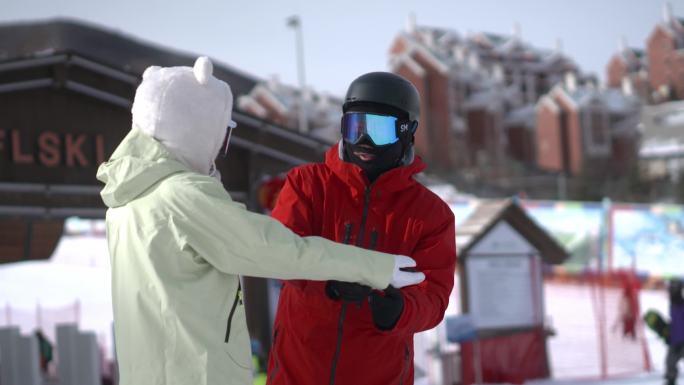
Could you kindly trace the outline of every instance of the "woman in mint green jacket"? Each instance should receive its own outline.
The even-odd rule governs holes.
[[[108,244],[112,263],[112,287],[117,355],[121,385],[172,385],[233,384],[246,385],[251,383],[251,353],[238,275],[287,279],[338,280],[361,283],[381,290],[392,284],[397,287],[420,283],[424,274],[404,272],[401,268],[415,266],[409,257],[385,254],[334,243],[318,237],[299,237],[276,221],[247,211],[243,205],[232,201],[220,182],[213,161],[222,148],[226,150],[234,123],[231,119],[233,98],[229,86],[212,76],[212,65],[207,58],[199,58],[193,67],[149,68],[144,74],[133,104],[133,128],[106,163],[100,166],[96,177],[106,184],[100,195],[109,208],[106,215]]]

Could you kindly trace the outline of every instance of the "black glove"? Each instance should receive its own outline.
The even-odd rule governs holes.
[[[388,331],[394,328],[402,313],[404,308],[404,302],[403,297],[399,289],[390,286],[384,290],[384,296],[377,292],[372,292],[369,299],[369,303],[374,323],[377,328],[384,331]]]
[[[350,302],[361,303],[370,294],[372,290],[370,287],[355,283],[330,280],[326,284],[325,291],[328,297],[334,300],[340,300]]]

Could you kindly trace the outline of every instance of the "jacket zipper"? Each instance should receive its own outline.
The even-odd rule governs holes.
[[[369,249],[372,250],[376,250],[378,238],[378,233],[376,229],[373,229],[370,235],[370,242]]]
[[[274,335],[273,338],[273,347],[272,352],[274,355],[274,367],[269,377],[270,377],[269,381],[273,381],[275,377],[279,370],[280,364],[279,366],[279,361],[277,356],[276,345],[278,333],[278,329],[275,329]]]
[[[336,368],[341,350],[343,334],[344,321],[346,314],[348,303],[343,301],[338,322],[338,331],[336,347],[331,367],[330,379],[329,384],[334,385],[335,382]],[[370,195],[372,183],[366,187],[364,198],[364,204],[361,223],[356,245],[360,247],[362,245],[370,201]],[[351,223],[345,223],[345,232],[344,243],[349,243],[352,227]]]
[[[234,301],[230,311],[229,316],[227,321],[227,325],[225,339],[225,343],[229,342],[231,327],[232,320],[239,301],[241,304],[242,300],[240,299],[241,291],[241,285],[239,281]]]
[[[404,379],[408,369],[410,355],[407,342],[404,342],[404,362],[402,370],[400,377],[399,385],[403,385]]]
[[[331,371],[330,376],[330,380],[329,384],[332,385],[335,383],[336,368],[339,357],[341,350],[343,331],[344,321],[346,314],[347,307],[348,303],[342,300],[341,310],[338,322],[338,335],[336,347],[333,359]]]
[[[345,229],[344,231],[343,242],[341,243],[348,244],[349,244],[351,237],[352,227],[352,223],[348,222],[344,224]]]
[[[356,246],[361,247],[364,239],[365,227],[367,219],[369,206],[370,202],[371,190],[372,184],[367,186],[365,191],[364,200],[364,204],[361,222],[360,226],[359,235],[357,239]]]

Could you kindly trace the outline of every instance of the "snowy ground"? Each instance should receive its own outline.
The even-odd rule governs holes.
[[[105,238],[101,234],[68,236],[63,238],[51,260],[24,262],[0,266],[0,326],[19,323],[23,333],[28,334],[39,324],[52,336],[51,327],[60,322],[78,322],[81,329],[94,331],[104,346],[108,357],[112,357],[110,270]],[[544,287],[546,314],[557,335],[549,339],[549,354],[554,381],[528,382],[535,385],[606,384],[660,384],[666,346],[651,332],[646,330],[642,340],[633,341],[623,339],[617,330],[610,329],[616,318],[618,292],[606,291],[598,303],[596,291],[585,285],[546,283]],[[605,350],[610,381],[585,380],[601,378],[601,347],[599,343],[595,304],[602,304],[605,309]],[[640,299],[642,312],[654,308],[667,315],[668,302],[664,292],[642,291]],[[430,354],[423,354],[429,372],[440,371],[439,364],[429,358]],[[435,345],[416,343],[416,361],[422,356],[417,350],[431,350]],[[646,359],[651,368],[651,373],[643,374]]]
[[[54,325],[62,323],[78,323],[81,330],[95,332],[100,343],[104,346],[107,357],[112,358],[112,316],[109,260],[105,238],[101,236],[63,236],[50,261],[31,261],[0,265],[0,326],[11,324],[20,326],[22,334],[30,334],[37,328],[43,329],[46,335],[54,342]]]
[[[666,348],[663,342],[651,331],[644,327],[643,339],[635,341],[623,338],[618,330],[612,330],[616,315],[618,292],[607,290],[603,299],[607,329],[605,334],[608,375],[608,380],[597,380],[601,375],[600,347],[598,336],[598,331],[592,297],[600,295],[585,285],[575,285],[546,283],[545,288],[545,299],[547,314],[558,334],[549,340],[549,352],[554,380],[548,381],[530,381],[530,385],[572,385],[577,384],[594,385],[603,384],[624,385],[661,384]],[[640,294],[640,303],[642,314],[649,309],[655,309],[666,315],[668,311],[668,300],[664,291],[642,290]],[[651,372],[645,373],[642,366],[647,359]],[[682,363],[680,372],[684,372],[684,363]],[[684,385],[684,377],[679,382]]]
[[[537,381],[532,381],[525,383],[528,385],[658,385],[663,383],[662,374],[656,373],[651,373],[647,374],[643,374],[624,378],[619,378],[603,380],[559,380]],[[679,376],[679,384],[684,384],[684,376]]]
[[[618,318],[619,289],[606,289],[602,291],[595,287],[588,285],[545,283],[545,298],[546,312],[552,326],[557,334],[548,340],[553,374],[555,378],[601,378],[603,364],[609,377],[636,374],[649,369],[662,370],[666,346],[649,330],[641,333],[636,340],[623,337],[616,322]],[[642,291],[640,295],[641,310],[656,309],[667,315],[668,302],[664,292],[652,291]]]

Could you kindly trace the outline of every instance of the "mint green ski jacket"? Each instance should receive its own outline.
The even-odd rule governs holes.
[[[363,283],[378,289],[386,289],[392,276],[394,260],[391,255],[334,243],[319,237],[299,237],[273,219],[247,211],[244,205],[234,202],[218,180],[188,170],[158,141],[134,128],[121,143],[110,159],[98,169],[97,178],[106,184],[100,195],[108,208],[106,216],[107,237],[112,269],[112,288],[116,347],[121,385],[156,385],[251,384],[251,351],[238,275],[284,279],[337,280]]]

